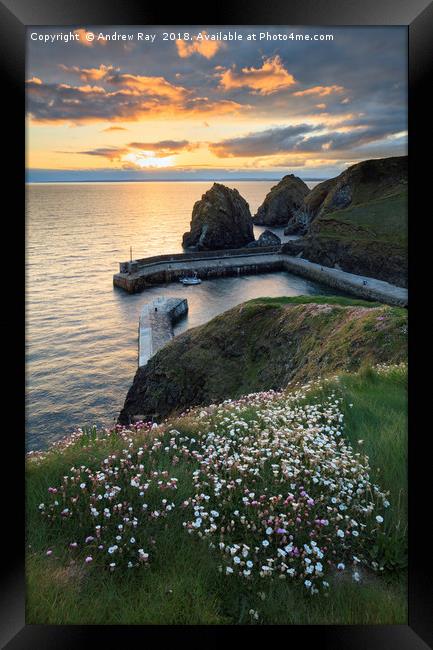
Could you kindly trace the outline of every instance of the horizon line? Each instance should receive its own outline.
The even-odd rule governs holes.
[[[267,178],[263,177],[259,178],[249,177],[248,178],[242,177],[228,177],[215,180],[214,178],[192,179],[178,179],[174,178],[160,179],[91,179],[69,180],[65,179],[53,180],[34,180],[30,181],[26,180],[24,184],[40,184],[63,183],[114,183],[131,182],[135,183],[158,182],[211,182],[244,181],[280,181],[282,178]],[[324,177],[320,178],[305,178],[297,177],[301,180],[311,182],[328,180]]]

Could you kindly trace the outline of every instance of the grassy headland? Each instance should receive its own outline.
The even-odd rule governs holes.
[[[375,368],[365,365],[356,373],[343,373],[334,378],[277,393],[268,392],[205,408],[201,407],[180,418],[169,420],[153,429],[143,425],[103,432],[88,430],[42,454],[33,454],[28,461],[27,498],[28,513],[27,622],[52,624],[145,623],[167,624],[314,623],[406,623],[406,367]]]
[[[309,216],[310,222],[303,239],[285,246],[288,253],[292,249],[302,251],[303,257],[327,266],[339,265],[344,270],[354,273],[379,278],[400,286],[407,286],[407,157],[392,157],[383,159],[363,161],[350,167],[337,177],[324,182],[315,187],[306,198],[304,209]]]
[[[364,363],[397,363],[406,359],[407,310],[359,300],[326,296],[299,296],[292,298],[261,298],[244,303],[216,317],[206,324],[189,330],[177,337],[154,356],[146,366],[138,369],[119,420],[127,425],[130,417],[138,415],[145,419],[154,417],[158,419],[193,406],[237,398],[248,393],[271,389],[279,389],[298,382],[304,383],[341,370],[355,371]]]

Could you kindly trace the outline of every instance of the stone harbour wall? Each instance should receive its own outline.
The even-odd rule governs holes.
[[[151,286],[173,282],[184,276],[195,272],[203,280],[219,277],[284,271],[298,275],[363,299],[382,302],[387,304],[406,307],[408,303],[408,290],[374,278],[352,274],[338,269],[322,266],[305,259],[288,255],[274,250],[256,251],[252,253],[234,251],[231,256],[226,253],[219,257],[190,257],[185,260],[181,254],[170,261],[145,264],[145,260],[140,260],[140,268],[132,273],[123,272],[113,275],[113,285],[131,293],[136,293]]]

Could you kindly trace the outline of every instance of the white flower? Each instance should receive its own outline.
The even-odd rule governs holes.
[[[337,531],[337,536],[341,538],[344,538],[345,534],[343,530],[339,529]]]
[[[306,580],[305,579],[304,584],[306,588],[310,588],[312,586],[312,582],[310,580]]]
[[[266,534],[269,535],[271,535],[273,533],[273,529],[270,527],[269,526],[266,530]]]
[[[262,540],[262,544],[264,547],[268,547],[269,546],[269,542],[268,540],[264,540],[263,542]]]
[[[382,516],[378,515],[376,517],[376,521],[379,523],[383,523],[384,520]]]
[[[226,574],[233,574],[233,569],[230,567],[226,567]]]
[[[344,563],[340,563],[337,565],[337,569],[342,570],[346,569],[345,568],[345,564]]]

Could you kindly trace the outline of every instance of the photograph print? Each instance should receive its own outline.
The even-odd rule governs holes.
[[[121,624],[126,625],[407,625],[407,120],[407,27],[191,26],[75,26],[26,27],[26,623],[41,625]]]

